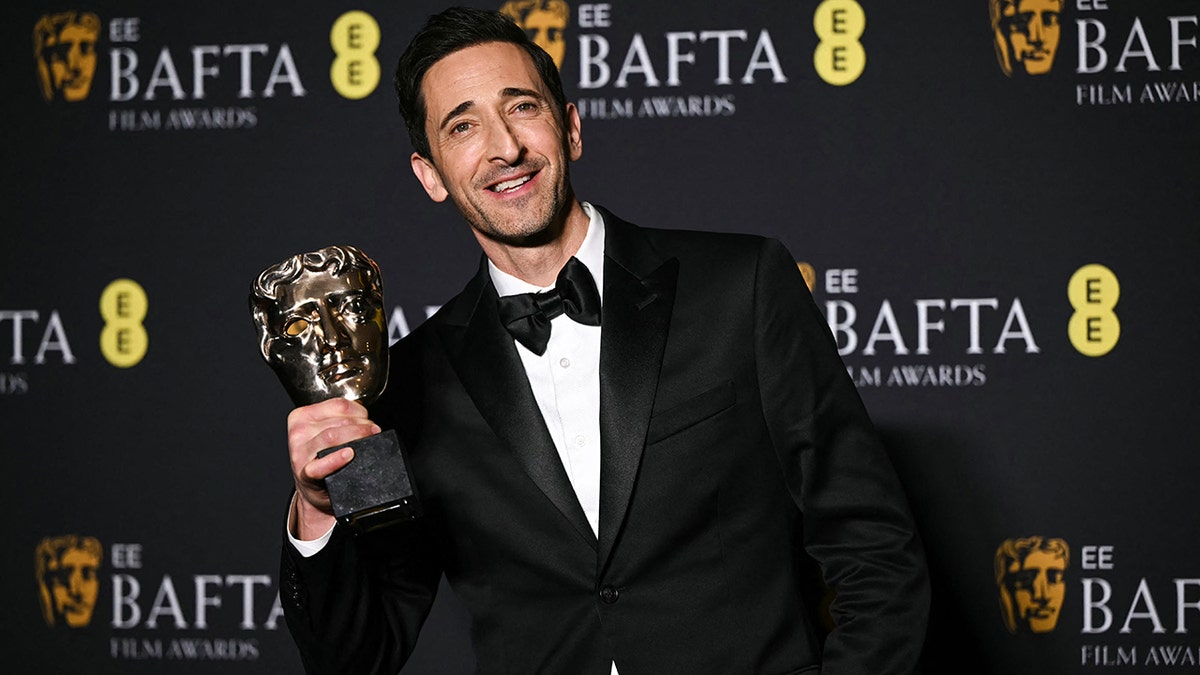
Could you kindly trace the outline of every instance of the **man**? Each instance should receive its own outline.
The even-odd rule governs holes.
[[[552,59],[503,15],[455,8],[431,18],[400,59],[395,82],[413,146],[412,171],[434,201],[451,200],[469,223],[485,255],[477,275],[434,316],[393,347],[391,385],[371,411],[343,400],[302,407],[289,416],[289,449],[296,486],[282,571],[284,612],[309,672],[396,672],[408,656],[443,572],[469,611],[479,673],[647,674],[682,673],[907,673],[914,669],[924,636],[929,585],[921,549],[903,492],[793,260],[779,243],[749,236],[642,229],[575,197],[567,166],[582,155],[581,117],[565,97]],[[315,452],[380,430],[380,424],[399,429],[406,440],[426,517],[377,536],[353,537],[330,517],[321,480],[351,459],[349,450],[314,460]],[[803,601],[807,556],[819,562],[831,591],[833,629],[821,645],[814,608]]]
[[[1066,588],[1065,571],[1069,561],[1069,548],[1064,540],[1055,538],[1047,540],[1036,536],[1022,539],[1007,540],[998,548],[995,558],[995,570],[1005,627],[1013,634],[1025,630],[1034,633],[1046,633],[1054,630],[1064,601]]]
[[[1061,35],[1060,18],[1063,4],[1062,0],[989,0],[990,15],[997,55],[1001,68],[1006,75],[1012,76],[1014,72],[1025,75],[1043,75],[1051,70]]]

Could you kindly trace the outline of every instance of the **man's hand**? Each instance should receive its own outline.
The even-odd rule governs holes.
[[[347,447],[318,459],[315,455],[321,450],[363,438],[381,431],[368,417],[367,409],[359,403],[341,398],[332,398],[325,401],[294,409],[288,416],[288,442],[291,467],[298,496],[292,520],[292,535],[301,540],[317,539],[336,523],[325,484],[325,477],[346,465],[353,457],[353,450]]]

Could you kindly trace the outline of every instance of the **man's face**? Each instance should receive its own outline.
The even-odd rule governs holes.
[[[386,325],[381,300],[369,287],[361,270],[352,269],[338,276],[322,271],[306,271],[295,281],[281,286],[279,299],[268,317],[266,329],[274,336],[268,342],[265,356],[296,403],[300,405],[318,402],[337,396],[369,403],[382,391],[386,383],[387,353]]]
[[[530,11],[522,23],[522,27],[529,33],[530,39],[547,52],[553,59],[556,65],[561,67],[566,45],[564,37],[565,23],[560,15],[548,11],[535,9]]]
[[[1010,55],[1014,68],[1023,68],[1028,75],[1042,75],[1051,69],[1060,38],[1060,17],[1062,0],[1019,0],[1006,9],[999,28],[1011,49]]]
[[[56,563],[52,563],[47,575],[55,613],[63,618],[70,627],[82,627],[89,624],[98,594],[99,582],[97,572],[100,561],[92,554],[80,548],[69,548],[64,551]]]
[[[567,105],[567,129],[563,128],[550,94],[525,51],[510,43],[488,43],[459,50],[441,59],[426,72],[421,85],[427,111],[426,126],[432,157],[411,156],[413,170],[432,199],[440,202],[449,197],[473,228],[485,251],[492,242],[516,246],[525,245],[562,224],[572,197],[568,177],[568,162],[579,158],[582,151],[579,116],[573,104]]]
[[[1065,595],[1065,562],[1063,558],[1045,551],[1035,550],[1026,557],[1019,567],[1014,564],[1005,581],[1013,602],[1017,621],[1024,621],[1033,633],[1043,633],[1051,631],[1055,628]]]
[[[98,36],[89,27],[76,23],[66,25],[57,35],[50,35],[43,49],[43,58],[47,67],[52,91],[61,91],[65,101],[77,101],[85,99],[89,92],[96,65],[95,43]]]

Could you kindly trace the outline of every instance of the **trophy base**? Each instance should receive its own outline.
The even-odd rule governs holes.
[[[408,470],[400,442],[394,430],[388,430],[356,441],[320,451],[316,456],[320,457],[345,447],[353,447],[355,455],[349,464],[326,478],[326,485],[335,517],[341,522],[361,533],[420,517],[421,509]]]

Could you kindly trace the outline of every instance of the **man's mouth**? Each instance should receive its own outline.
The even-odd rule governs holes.
[[[517,189],[529,181],[533,178],[533,174],[527,174],[511,180],[499,182],[488,187],[489,190],[498,193],[503,193],[510,192]]]

